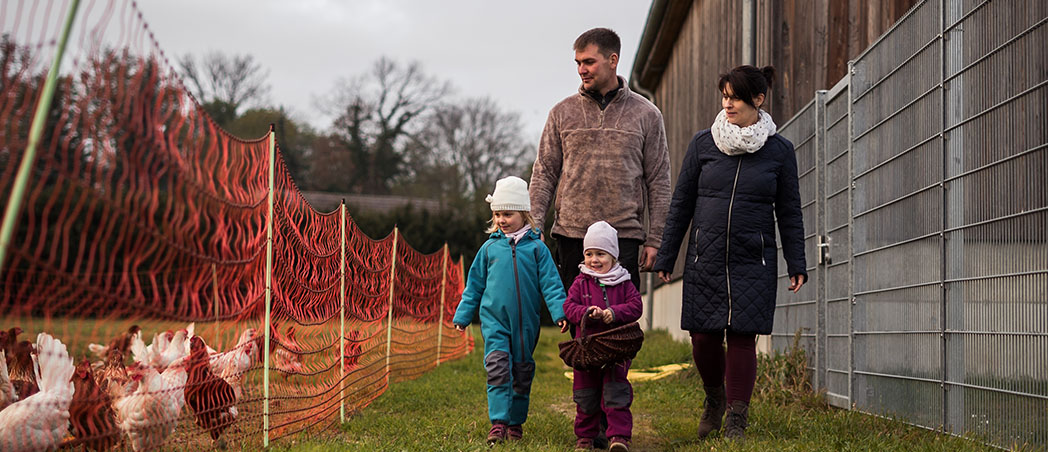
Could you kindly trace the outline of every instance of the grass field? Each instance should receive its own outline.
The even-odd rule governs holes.
[[[974,451],[995,450],[975,441],[954,437],[880,418],[827,407],[814,394],[800,395],[790,379],[796,377],[796,359],[783,357],[761,360],[757,391],[752,406],[747,440],[734,442],[724,440],[717,434],[703,442],[694,439],[703,396],[697,372],[690,368],[660,380],[635,384],[633,451],[642,451],[948,451]],[[418,379],[395,384],[367,408],[350,416],[341,430],[287,438],[273,445],[273,450],[292,452],[319,451],[476,451],[489,450],[484,440],[490,425],[487,418],[485,384],[480,337],[477,333],[477,349],[466,358],[445,364]],[[556,343],[567,337],[548,327],[543,330],[536,356],[538,372],[532,391],[530,412],[523,441],[496,446],[494,450],[517,451],[572,451],[575,439],[572,430],[574,411],[569,380],[563,374],[567,370],[558,357]],[[644,346],[634,363],[634,369],[691,361],[689,345],[673,341],[665,332],[649,332]]]

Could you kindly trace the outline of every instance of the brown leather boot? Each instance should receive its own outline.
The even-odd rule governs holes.
[[[698,429],[698,438],[703,439],[711,433],[720,429],[722,425],[722,421],[726,408],[726,398],[724,385],[718,386],[703,386],[706,394],[705,407]]]
[[[748,423],[748,403],[743,401],[736,400],[731,402],[728,406],[724,434],[725,439],[744,439],[745,433]]]

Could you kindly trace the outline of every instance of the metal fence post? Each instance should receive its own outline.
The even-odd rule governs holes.
[[[817,243],[817,264],[815,269],[816,285],[814,292],[816,303],[815,363],[814,387],[816,391],[827,388],[827,307],[826,278],[828,273],[827,268],[828,262],[822,257],[828,255],[824,247],[830,246],[826,243],[827,231],[827,220],[826,203],[827,197],[826,182],[828,161],[826,153],[826,90],[816,90],[814,106],[815,112],[814,139],[816,220],[814,224]]]
[[[964,62],[964,40],[959,36],[965,32],[961,26],[947,31],[949,22],[962,16],[964,7],[958,0],[942,0],[940,45],[941,47],[940,84],[942,116],[942,139],[943,179],[941,185],[943,193],[942,244],[942,295],[941,322],[943,413],[943,429],[950,432],[959,433],[965,430],[965,387],[951,384],[965,381],[966,366],[965,335],[950,332],[966,330],[964,284],[948,281],[966,272],[964,229],[948,232],[951,228],[965,223],[965,178],[951,179],[947,188],[947,180],[965,171],[965,134],[957,134],[948,140],[946,134],[947,128],[963,119],[964,96],[963,73],[948,81],[949,74],[960,70]],[[954,33],[958,33],[951,40],[947,37]],[[947,91],[947,82],[951,88]]]
[[[271,340],[271,309],[273,261],[273,228],[275,181],[275,126],[270,123],[269,140],[268,211],[266,225],[267,236],[266,249],[265,289],[264,350],[269,351]],[[264,360],[263,386],[264,393],[263,420],[264,448],[269,446],[269,421],[270,409],[269,376],[270,361],[268,352],[263,352]]]
[[[40,141],[47,118],[47,113],[50,108],[57,83],[57,79],[61,64],[67,44],[69,34],[79,6],[79,0],[73,0],[70,5],[53,60],[36,106],[34,115],[31,125],[27,144],[10,194],[0,230],[0,269],[2,269],[9,244],[16,226],[16,220],[20,211],[32,167],[35,161],[36,151]]]

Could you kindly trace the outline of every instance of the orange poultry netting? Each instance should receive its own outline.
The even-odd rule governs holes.
[[[337,423],[383,394],[391,382],[416,377],[473,349],[472,337],[456,332],[450,322],[464,286],[461,263],[450,260],[446,249],[426,255],[413,250],[396,231],[377,241],[361,233],[344,206],[333,212],[317,212],[303,198],[279,156],[279,136],[246,141],[223,131],[203,112],[163,54],[134,3],[127,0],[83,2],[0,1],[0,196],[6,207],[22,201],[10,222],[13,233],[0,255],[0,451],[28,451],[83,445],[92,450],[161,450],[236,444],[252,448],[301,431]],[[53,100],[40,118],[43,131],[26,172],[18,170],[28,152],[35,113],[68,16],[74,25],[58,69]],[[28,180],[23,192],[18,187],[19,176]]]

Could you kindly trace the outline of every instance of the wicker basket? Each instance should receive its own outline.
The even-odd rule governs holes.
[[[567,365],[575,369],[589,371],[598,370],[606,366],[620,363],[634,358],[642,346],[644,335],[637,321],[605,331],[587,336],[585,332],[588,315],[584,315],[576,338],[559,343],[560,356]]]

